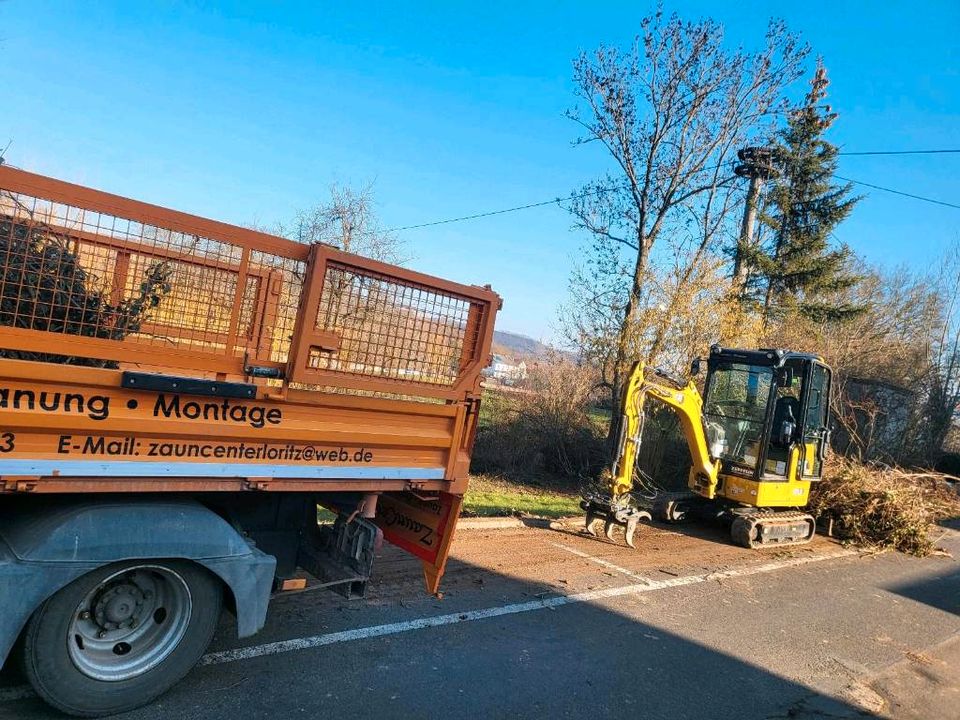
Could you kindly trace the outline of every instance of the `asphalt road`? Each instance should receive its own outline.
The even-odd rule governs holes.
[[[722,533],[709,529],[653,527],[640,531],[637,550],[583,537],[573,528],[556,530],[532,528],[463,531],[457,538],[441,601],[424,596],[418,565],[396,551],[384,550],[365,601],[347,601],[325,591],[276,598],[263,634],[238,643],[226,616],[204,665],[151,706],[121,716],[133,720],[204,717],[215,719],[314,717],[389,718],[783,718],[861,717],[867,709],[896,718],[960,718],[960,562],[943,555],[920,560],[893,553],[866,555],[848,552],[825,538],[794,551],[748,551],[730,546]],[[13,667],[0,671],[0,720],[61,718],[30,693]],[[941,545],[960,558],[960,532],[944,528]]]

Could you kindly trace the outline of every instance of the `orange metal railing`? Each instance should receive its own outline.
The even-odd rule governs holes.
[[[99,366],[167,368],[224,377],[249,375],[251,367],[279,375],[285,384],[308,389],[331,389],[455,400],[477,392],[481,368],[486,364],[499,297],[491,289],[458,284],[339,251],[326,245],[308,245],[116,196],[0,165],[0,356]]]

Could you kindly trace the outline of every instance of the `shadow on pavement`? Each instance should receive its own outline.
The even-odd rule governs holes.
[[[378,603],[340,601],[330,594],[290,596],[273,606],[265,633],[246,644],[315,636],[436,616],[456,616],[453,623],[195,669],[186,679],[154,704],[122,716],[128,720],[204,717],[214,719],[320,717],[348,712],[350,717],[382,720],[432,718],[615,718],[736,720],[863,717],[856,707],[820,694],[743,658],[718,651],[681,634],[667,631],[641,620],[645,603],[670,603],[667,594],[628,595],[601,602],[580,602],[474,619],[470,611],[551,600],[564,594],[555,582],[521,579],[458,561],[452,565],[443,603],[430,598],[390,597],[390,587],[378,589]],[[61,717],[35,697],[0,704],[0,718],[23,720]],[[211,650],[236,646],[230,623],[225,620]],[[744,655],[757,637],[750,628],[729,627],[730,635],[743,634]],[[620,587],[624,580],[598,576],[596,583],[605,587]]]
[[[890,592],[956,615],[960,616],[960,570],[953,571],[914,582],[890,586],[883,589]]]
[[[948,572],[946,568],[944,572],[912,582],[894,585],[884,588],[890,592],[956,615],[960,616],[960,570],[956,569],[956,563],[952,563]],[[952,518],[940,522],[939,526],[952,531],[960,531],[960,518]]]

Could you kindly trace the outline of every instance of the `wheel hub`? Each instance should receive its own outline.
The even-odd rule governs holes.
[[[77,609],[66,639],[71,659],[78,670],[90,677],[105,681],[120,681],[145,673],[168,657],[179,644],[185,633],[192,613],[192,600],[188,586],[182,577],[171,569],[160,566],[144,565],[121,571],[107,578],[86,596]]]
[[[138,624],[143,609],[145,597],[143,591],[133,583],[124,581],[104,591],[95,603],[93,615],[97,623],[101,628],[109,631],[121,628],[132,628]]]

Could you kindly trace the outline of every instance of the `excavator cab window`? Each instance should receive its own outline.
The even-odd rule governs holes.
[[[712,369],[708,382],[704,407],[705,424],[711,456],[750,468],[755,470],[761,453],[765,419],[771,390],[774,385],[774,371],[772,367],[731,362],[719,364]]]
[[[800,437],[801,425],[801,408],[804,385],[804,369],[802,361],[791,360],[777,372],[777,384],[772,421],[764,468],[765,473],[785,477],[787,473],[790,447]]]
[[[829,439],[828,419],[829,415],[830,369],[819,363],[815,363],[812,368],[803,422],[803,469],[802,473],[805,478],[819,478],[822,473],[822,465]]]

